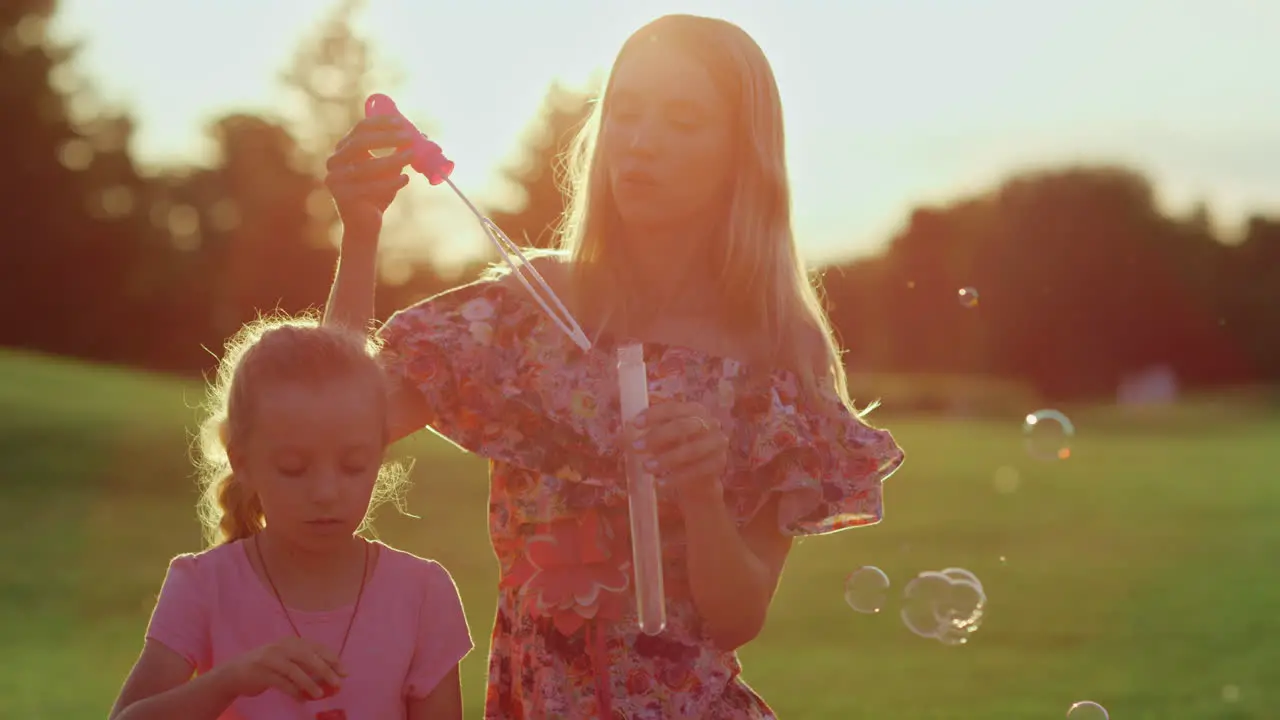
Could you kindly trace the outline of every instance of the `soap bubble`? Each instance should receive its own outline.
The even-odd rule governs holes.
[[[968,636],[977,630],[980,625],[974,624],[962,629],[950,626],[944,626],[934,638],[944,645],[955,646],[966,644],[968,641]]]
[[[993,484],[997,492],[1004,494],[1009,494],[1017,491],[1020,485],[1021,479],[1019,471],[1016,467],[1006,465],[997,469],[994,475]]]
[[[942,571],[925,571],[913,578],[904,589],[904,602],[900,614],[904,624],[914,634],[950,645],[966,644],[969,636],[979,629],[985,608],[986,597],[980,581],[973,573],[962,568],[948,568]]]
[[[944,569],[938,572],[954,581],[965,581],[971,583],[976,587],[981,588],[981,584],[977,577],[972,572],[962,568],[953,567]]]
[[[913,633],[924,638],[937,639],[943,629],[939,614],[939,609],[945,607],[950,593],[951,580],[943,574],[931,570],[919,574],[904,587],[903,604],[900,614],[905,626]]]
[[[1095,702],[1089,701],[1080,701],[1071,705],[1066,714],[1066,717],[1076,720],[1109,720],[1109,715],[1104,707]]]
[[[875,566],[864,566],[849,574],[845,582],[845,601],[856,612],[869,614],[880,612],[886,604],[890,582],[886,574]]]
[[[979,302],[979,296],[977,290],[972,287],[963,287],[956,293],[961,306],[970,309],[977,307]]]
[[[969,571],[958,568],[950,568],[940,572],[951,581],[943,605],[937,609],[937,615],[944,628],[951,628],[965,630],[980,623],[985,607],[986,597],[980,581]]]
[[[1033,458],[1045,460],[1067,459],[1071,456],[1070,443],[1075,434],[1074,426],[1068,417],[1060,411],[1052,409],[1040,409],[1025,416],[1023,427],[1024,441],[1028,452]]]

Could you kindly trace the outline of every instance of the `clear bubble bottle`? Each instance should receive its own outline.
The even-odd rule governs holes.
[[[653,476],[643,468],[640,458],[630,447],[625,451],[636,602],[639,626],[642,632],[653,636],[662,632],[666,625],[666,619],[656,490]],[[617,357],[617,368],[622,419],[624,424],[629,423],[648,407],[648,384],[642,344],[635,343],[619,347]]]

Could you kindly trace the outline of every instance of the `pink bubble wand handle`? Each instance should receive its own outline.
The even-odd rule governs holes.
[[[468,208],[477,219],[485,233],[525,288],[559,328],[585,352],[591,349],[591,343],[577,321],[545,280],[524,255],[516,244],[472,203],[450,178],[455,166],[454,162],[445,157],[439,145],[432,141],[401,113],[392,99],[384,94],[373,94],[368,97],[365,104],[365,117],[392,116],[397,118],[415,133],[411,147],[410,167],[427,178],[432,186],[446,184]],[[513,256],[520,258],[518,264]]]

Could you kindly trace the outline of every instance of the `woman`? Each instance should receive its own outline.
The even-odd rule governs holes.
[[[721,20],[673,14],[642,27],[620,50],[603,94],[575,147],[569,215],[561,233],[562,255],[539,258],[536,265],[596,342],[587,353],[576,347],[508,274],[456,289],[396,313],[381,331],[386,362],[402,383],[394,398],[396,438],[425,426],[491,461],[490,531],[500,567],[499,601],[492,637],[486,717],[767,718],[773,713],[742,679],[735,650],[760,632],[793,537],[875,523],[881,518],[881,482],[901,465],[903,455],[887,432],[870,428],[850,409],[838,348],[795,248],[790,222],[781,112],[776,83],[763,53],[745,31]],[[394,121],[374,117],[353,129],[331,157],[329,184],[344,221],[343,253],[327,310],[327,322],[366,328],[372,319],[375,251],[382,213],[404,182],[405,153],[374,160],[369,150],[407,144],[408,136]],[[662,484],[659,496],[668,615],[667,630],[653,637],[638,633],[631,582],[623,449],[627,443],[651,461]],[[621,428],[614,363],[620,341],[643,339],[653,406],[635,427]]]

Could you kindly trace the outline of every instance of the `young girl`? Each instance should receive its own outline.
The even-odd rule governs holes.
[[[173,558],[147,632],[144,647],[110,715],[117,720],[182,717],[188,720],[462,718],[458,663],[474,647],[453,579],[441,565],[357,536],[368,519],[371,502],[391,496],[401,478],[382,469],[387,439],[386,380],[366,339],[305,321],[265,321],[246,327],[229,345],[212,390],[213,409],[202,437],[203,494],[199,510],[213,547],[201,553]]]

